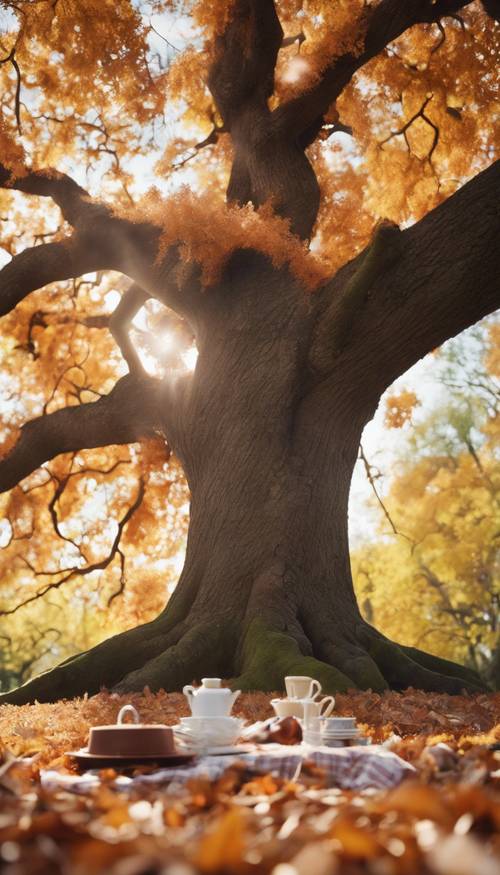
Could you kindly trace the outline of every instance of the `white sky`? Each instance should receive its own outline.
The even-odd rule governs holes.
[[[437,380],[435,357],[431,354],[420,361],[393,383],[382,397],[374,417],[365,427],[362,437],[362,443],[365,455],[370,463],[378,468],[384,476],[376,485],[382,492],[386,492],[390,481],[390,473],[401,447],[405,442],[406,436],[411,425],[407,425],[400,429],[389,429],[384,426],[385,408],[385,400],[388,396],[406,390],[414,391],[420,402],[417,415],[419,419],[427,415],[434,406],[443,393],[443,387]],[[358,460],[352,480],[349,506],[349,532],[351,545],[355,546],[360,540],[375,538],[378,514],[371,511],[367,504],[373,497],[372,489],[367,479],[363,463]]]

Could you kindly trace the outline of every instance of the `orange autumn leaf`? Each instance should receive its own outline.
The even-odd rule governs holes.
[[[234,807],[217,820],[215,827],[204,836],[195,855],[195,861],[202,872],[216,872],[236,866],[240,863],[245,845],[245,838],[246,828],[244,815],[242,811]]]
[[[411,391],[403,391],[398,394],[389,396],[386,401],[386,408],[385,423],[388,428],[400,428],[408,422],[411,422],[414,410],[420,403],[415,393]]]

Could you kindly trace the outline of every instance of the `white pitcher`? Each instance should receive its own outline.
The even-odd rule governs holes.
[[[239,690],[233,692],[227,688],[221,688],[221,678],[203,678],[199,688],[195,688],[191,686],[184,686],[183,691],[189,703],[192,715],[196,717],[221,717],[229,715],[235,701],[240,694]]]
[[[328,717],[331,713],[335,704],[335,700],[333,696],[328,696],[319,701],[319,702],[312,699],[302,699],[301,704],[303,708],[304,727],[308,728],[314,725],[315,727],[318,719]]]

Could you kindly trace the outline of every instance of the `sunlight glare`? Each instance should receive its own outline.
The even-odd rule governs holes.
[[[154,337],[154,351],[160,357],[166,353],[173,350],[175,343],[175,338],[171,331],[166,330],[161,332]]]
[[[116,290],[110,290],[104,297],[104,301],[105,307],[107,312],[113,312],[116,308],[120,302],[121,297],[120,293]]]
[[[198,355],[198,351],[196,346],[192,346],[192,347],[182,354],[182,359],[187,369],[194,372],[196,366]]]
[[[283,82],[292,84],[297,82],[300,78],[308,72],[310,68],[310,63],[301,57],[297,56],[288,63],[286,68],[283,72],[281,78]]]
[[[135,348],[143,367],[149,376],[158,377],[160,374],[160,369],[156,357],[150,354],[141,346],[138,344]]]

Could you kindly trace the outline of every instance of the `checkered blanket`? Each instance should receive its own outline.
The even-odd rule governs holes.
[[[270,773],[289,780],[300,780],[300,774],[305,763],[311,763],[325,772],[327,786],[360,790],[369,789],[382,789],[397,785],[405,776],[414,772],[413,767],[395,754],[378,746],[341,748],[312,747],[273,745],[265,745],[251,753],[220,756],[201,756],[188,765],[165,768],[133,777],[119,776],[116,782],[119,786],[142,783],[166,784],[167,792],[177,792],[180,785],[193,778],[204,777],[215,780],[221,776],[225,770],[236,762],[243,762],[249,772],[257,774]],[[78,776],[47,770],[41,772],[41,779],[44,786],[52,788],[62,788],[84,793],[100,783],[98,771],[90,771]]]

